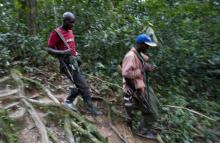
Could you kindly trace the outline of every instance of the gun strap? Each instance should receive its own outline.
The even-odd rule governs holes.
[[[60,32],[58,27],[56,30],[55,28],[55,31],[63,42],[64,42],[65,46],[69,49],[71,49],[69,45],[65,39],[64,38],[62,34]],[[70,71],[65,62],[64,62],[62,58],[60,58],[60,62],[63,64],[66,69],[66,71],[70,78],[74,85],[74,83],[73,76],[72,76]],[[75,69],[74,67],[73,71]]]
[[[56,29],[55,30],[55,31],[63,42],[64,42],[65,46],[69,49],[71,49],[69,45],[65,39],[64,38],[62,34],[60,33],[58,28]]]
[[[150,91],[149,86],[149,77],[148,73],[145,72],[144,74],[144,78],[147,88],[147,100],[143,95],[144,100],[150,101],[149,100],[150,93],[149,89]],[[144,67],[145,63],[144,58],[140,55],[142,54],[140,54],[136,51],[134,51],[134,52],[141,62]]]
[[[75,84],[74,81],[73,77],[69,69],[66,64],[61,57],[60,59],[59,57],[59,61],[62,63],[66,70],[66,73],[70,79],[73,84]]]

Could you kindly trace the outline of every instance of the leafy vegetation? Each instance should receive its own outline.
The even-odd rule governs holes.
[[[15,122],[10,119],[7,114],[6,111],[2,110],[0,110],[0,142],[3,143],[16,143],[17,141],[18,129],[19,128],[15,126]]]
[[[128,0],[67,0],[64,2],[61,0],[38,0],[36,5],[27,5],[27,2],[37,2],[33,0],[0,1],[0,13],[1,17],[0,22],[0,70],[1,74],[6,74],[11,67],[20,67],[23,71],[25,66],[34,67],[45,68],[53,63],[55,59],[47,54],[46,50],[47,44],[47,39],[51,30],[58,26],[62,23],[61,18],[63,12],[70,11],[76,13],[77,21],[74,27],[78,50],[81,52],[85,70],[101,77],[105,77],[109,82],[121,85],[121,78],[116,71],[116,67],[121,61],[124,55],[134,43],[135,36],[140,33],[145,33],[148,27],[152,27],[157,37],[159,45],[157,48],[148,50],[152,62],[158,66],[157,72],[150,74],[150,83],[159,97],[162,105],[174,105],[189,108],[202,113],[216,120],[219,120],[220,114],[219,98],[220,92],[220,32],[219,26],[220,22],[220,3],[216,0]],[[199,142],[199,139],[204,139],[215,142],[217,139],[216,129],[219,133],[219,125],[217,121],[211,121],[207,119],[196,115],[184,109],[175,109],[163,106],[162,111],[163,115],[161,121],[163,127],[162,136],[165,141],[171,143],[182,142],[186,143],[191,142]],[[110,88],[108,84],[103,84],[103,90]],[[31,13],[31,9],[36,9],[35,14]],[[121,95],[122,90],[118,89],[118,95]]]

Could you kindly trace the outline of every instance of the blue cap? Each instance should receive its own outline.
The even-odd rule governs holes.
[[[158,46],[157,45],[151,38],[151,37],[145,34],[141,34],[137,36],[136,39],[136,43],[140,44],[143,43],[144,43],[152,47]]]

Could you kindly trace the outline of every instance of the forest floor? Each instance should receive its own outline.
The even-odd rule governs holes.
[[[15,83],[10,81],[3,84],[1,82],[0,93],[0,108],[6,109],[9,113],[9,117],[16,120],[16,125],[20,128],[19,132],[18,143],[42,143],[42,135],[40,131],[41,130],[36,120],[32,114],[36,110],[36,115],[46,128],[47,132],[52,139],[54,143],[66,143],[70,142],[66,134],[64,127],[63,122],[66,116],[59,115],[59,111],[54,111],[53,108],[46,108],[46,110],[41,107],[37,108],[36,106],[33,106],[33,111],[31,107],[25,108],[24,103],[18,96],[19,93],[18,88],[13,85]],[[101,116],[92,116],[85,111],[83,105],[82,99],[80,98],[77,99],[77,105],[80,109],[79,114],[81,116],[88,122],[96,126],[98,132],[110,143],[156,143],[157,141],[148,140],[144,138],[134,135],[131,130],[129,126],[126,124],[125,119],[115,116],[109,116],[108,107],[104,101],[99,99],[105,98],[108,102],[114,99],[116,95],[104,95],[100,92],[96,86],[97,82],[99,82],[94,79],[89,81],[91,89],[93,92],[94,99],[93,102],[96,107],[105,114]],[[42,88],[49,89],[49,93],[58,100],[59,106],[63,106],[63,102],[67,96],[69,91],[69,87],[72,86],[69,80],[57,74],[39,71],[23,76],[34,81],[39,81],[38,83],[42,84]],[[24,89],[25,99],[29,100],[37,101],[44,104],[53,104],[54,102],[53,98],[42,93],[42,89],[40,89],[38,84],[33,83],[24,82]],[[124,114],[125,111],[121,103],[117,105],[120,105],[116,107],[119,114]],[[73,135],[75,139],[75,142],[86,142],[76,136],[82,137],[84,136],[79,135],[75,136],[74,133],[77,133],[79,131],[74,131]],[[51,74],[56,80],[54,83],[50,82]],[[72,128],[72,131],[76,130]]]

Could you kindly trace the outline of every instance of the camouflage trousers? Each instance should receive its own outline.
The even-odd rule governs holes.
[[[148,128],[152,128],[152,127],[154,124],[160,117],[160,107],[158,98],[157,98],[152,89],[153,88],[149,88],[149,93],[145,88],[145,92],[137,91],[136,91],[131,95],[125,94],[124,97],[124,102],[127,113],[130,118],[130,120],[128,120],[129,125],[133,126],[133,121],[138,115],[137,116],[138,111],[141,111],[142,118],[140,122],[140,126]]]

